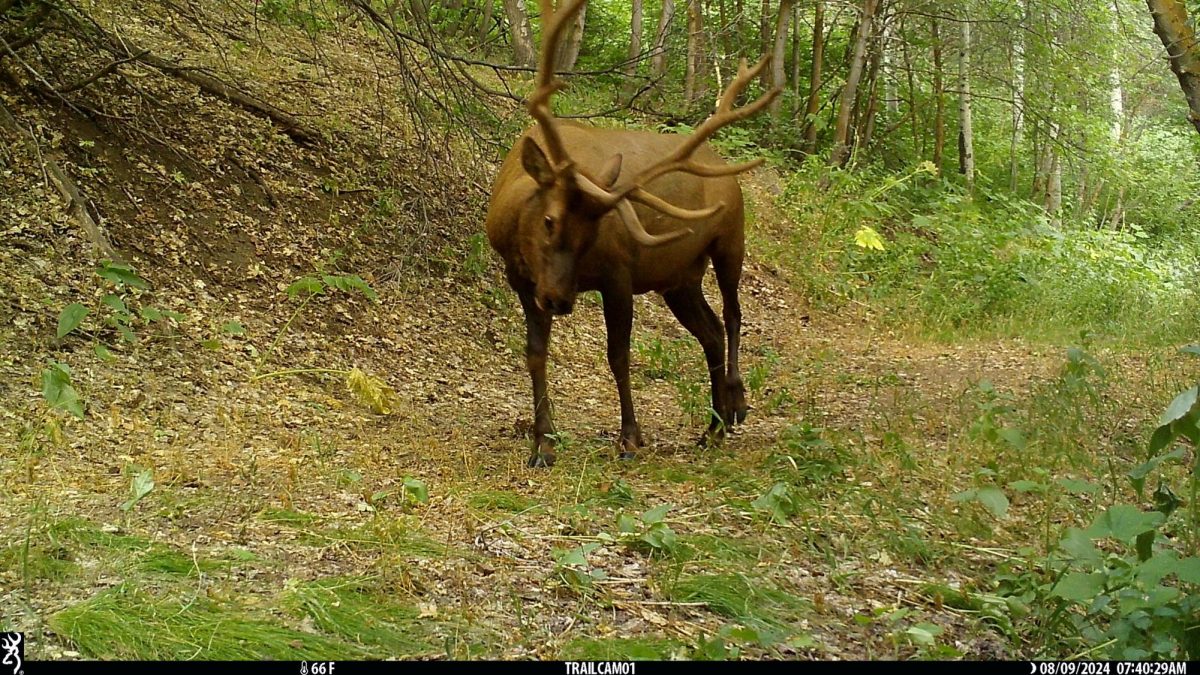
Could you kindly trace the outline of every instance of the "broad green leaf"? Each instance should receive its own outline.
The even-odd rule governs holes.
[[[1146,560],[1137,567],[1136,576],[1139,582],[1148,587],[1159,584],[1162,579],[1173,572],[1178,573],[1181,562],[1172,550],[1162,551]]]
[[[1101,555],[1094,545],[1091,538],[1082,530],[1071,526],[1058,545],[1075,560],[1088,565],[1096,565],[1102,560]]]
[[[1009,488],[1017,492],[1028,493],[1034,492],[1041,493],[1045,492],[1048,486],[1044,484],[1028,480],[1021,480],[1013,481],[1008,484]]]
[[[1085,480],[1069,478],[1061,478],[1056,481],[1071,494],[1093,494],[1099,491],[1100,487],[1095,484]]]
[[[1178,560],[1175,570],[1175,573],[1179,580],[1187,583],[1196,584],[1200,584],[1200,559],[1194,556]]]
[[[1009,505],[1009,501],[1003,491],[998,488],[992,487],[988,487],[977,490],[976,499],[988,509],[995,517],[1000,518],[1005,517]]]
[[[905,633],[913,643],[926,646],[933,646],[936,642],[936,635],[941,632],[941,628],[927,623],[922,623],[908,628]]]
[[[618,516],[618,531],[623,534],[631,534],[636,532],[638,528],[637,524],[637,520],[627,514],[623,513]]]
[[[1200,395],[1200,387],[1193,387],[1179,394],[1169,405],[1160,418],[1159,422],[1159,426],[1167,425],[1188,415],[1197,402],[1198,395]]]
[[[115,359],[110,350],[105,345],[97,343],[94,347],[95,354],[102,360],[108,362],[114,361]]]
[[[356,275],[342,276],[326,275],[321,278],[326,285],[347,292],[357,291],[372,300],[378,300],[378,294],[362,279]]]
[[[406,477],[403,481],[403,485],[406,493],[419,503],[425,503],[429,501],[428,492],[426,484],[419,479]]]
[[[66,364],[55,362],[42,372],[42,395],[50,405],[52,409],[62,409],[81,419],[85,416],[82,402],[72,384],[70,369]]]
[[[664,518],[667,512],[672,508],[672,504],[663,504],[646,511],[641,517],[642,522],[648,525],[661,522]]]
[[[164,317],[163,313],[159,310],[150,306],[140,308],[140,314],[144,320],[154,322],[161,321]]]
[[[1169,453],[1157,456],[1139,465],[1127,473],[1139,496],[1144,488],[1145,478],[1160,464],[1165,461],[1174,459],[1183,460],[1186,458],[1186,453],[1183,448],[1177,448],[1176,450]]]
[[[151,470],[142,470],[134,478],[131,484],[131,498],[119,507],[124,511],[128,511],[132,509],[134,505],[152,491],[155,486]]]
[[[1144,512],[1131,505],[1125,504],[1118,504],[1110,508],[1096,518],[1086,532],[1092,538],[1110,537],[1126,543],[1143,533],[1153,529],[1163,522],[1164,518],[1163,514],[1156,511]]]
[[[97,270],[97,274],[103,278],[119,285],[124,285],[142,289],[148,288],[147,282],[139,276],[128,266],[123,264],[107,262],[102,264]]]
[[[57,337],[61,339],[73,331],[78,327],[89,312],[89,309],[78,303],[72,303],[65,307],[59,315],[57,329]]]
[[[855,245],[865,249],[882,251],[886,249],[883,241],[879,234],[873,229],[867,226],[861,226],[854,236]]]
[[[314,295],[324,291],[325,285],[321,280],[314,277],[302,277],[290,285],[285,291],[290,298],[302,294]]]
[[[1023,433],[1017,428],[1008,427],[999,430],[998,435],[1013,448],[1017,450],[1024,450],[1026,446],[1026,442]]]
[[[1105,574],[1101,572],[1093,573],[1069,572],[1063,576],[1053,590],[1050,595],[1072,601],[1083,603],[1089,602],[1104,590]]]
[[[240,322],[234,321],[230,321],[223,324],[221,328],[222,332],[229,335],[242,335],[246,334],[246,330]]]
[[[129,313],[127,307],[121,297],[115,294],[107,294],[101,298],[101,302],[115,311],[119,313],[125,314]]]

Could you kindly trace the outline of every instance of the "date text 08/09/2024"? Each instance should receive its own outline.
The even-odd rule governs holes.
[[[1187,675],[1187,662],[1104,662],[1049,662],[1031,663],[1030,675]]]

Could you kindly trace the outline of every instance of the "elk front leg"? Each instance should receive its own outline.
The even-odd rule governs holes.
[[[633,459],[645,444],[636,418],[632,400],[629,369],[629,358],[633,311],[632,289],[629,283],[618,283],[602,292],[607,338],[607,358],[617,386],[621,409],[620,458]]]
[[[556,457],[554,446],[552,416],[547,392],[546,365],[547,351],[553,316],[537,307],[530,291],[519,291],[519,296],[525,314],[527,330],[526,353],[526,363],[532,382],[534,405],[534,436],[532,453],[527,464],[532,467],[549,467],[555,463]]]

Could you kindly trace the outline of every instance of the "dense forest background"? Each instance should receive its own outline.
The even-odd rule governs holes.
[[[729,160],[769,159],[743,182],[748,208],[744,361],[752,418],[723,448],[696,449],[691,436],[709,411],[700,349],[655,298],[639,297],[634,338],[635,389],[653,451],[632,465],[612,459],[616,405],[595,296],[556,331],[551,366],[562,453],[552,472],[525,468],[529,429],[522,316],[481,227],[495,168],[525,126],[542,27],[536,4],[517,0],[0,0],[0,482],[0,599],[3,628],[27,632],[31,658],[692,658],[1196,658],[1200,651],[1200,508],[1195,450],[1200,434],[1195,342],[1200,321],[1200,53],[1194,0],[592,0],[554,58],[567,87],[553,98],[556,114],[594,124],[687,133],[707,117],[742,59],[773,58],[747,96],[782,87],[770,110],[723,130],[712,143]]]

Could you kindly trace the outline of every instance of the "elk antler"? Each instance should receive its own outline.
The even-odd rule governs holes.
[[[646,191],[642,186],[666,173],[681,171],[704,177],[729,176],[755,168],[765,160],[760,159],[738,165],[720,166],[699,164],[689,159],[696,149],[723,127],[753,115],[771,102],[782,90],[778,86],[742,108],[733,108],[733,103],[746,87],[769,63],[771,55],[765,55],[753,69],[747,68],[746,59],[740,61],[738,74],[720,98],[716,111],[671,154],[638,174],[623,187],[607,189],[573,164],[555,125],[554,116],[549,104],[552,95],[565,84],[555,77],[554,65],[557,48],[565,29],[582,8],[586,0],[566,0],[566,5],[555,11],[552,0],[540,0],[543,25],[541,52],[535,82],[536,88],[528,103],[528,110],[541,128],[551,163],[557,173],[569,171],[580,189],[607,207],[615,209],[635,240],[644,245],[657,246],[687,235],[691,230],[681,230],[657,236],[646,232],[630,202],[636,201],[667,215],[684,220],[694,220],[709,217],[724,208],[724,202],[705,209],[686,209],[672,204]]]
[[[564,82],[556,79],[554,68],[557,48],[565,29],[582,8],[586,0],[570,0],[566,6],[556,11],[551,0],[540,0],[542,23],[542,47],[535,81],[536,89],[528,103],[528,109],[532,117],[538,122],[549,153],[549,158],[557,172],[568,168],[571,162],[554,122],[554,117],[549,104],[552,94],[564,86]]]
[[[601,202],[616,208],[628,228],[639,242],[649,245],[657,245],[685,235],[689,231],[680,231],[658,236],[648,235],[628,201],[636,201],[675,218],[690,220],[701,219],[712,215],[725,207],[724,202],[705,209],[690,210],[673,205],[645,190],[642,186],[667,173],[681,171],[703,177],[715,177],[733,175],[753,169],[764,162],[762,158],[741,164],[721,166],[696,163],[690,156],[720,129],[732,123],[752,116],[769,104],[781,91],[781,86],[772,89],[753,102],[740,108],[734,108],[733,104],[749,82],[759,75],[771,60],[771,54],[767,54],[752,68],[748,68],[745,58],[740,61],[738,74],[719,99],[717,110],[673,152],[658,162],[640,172],[627,182],[625,186],[606,190],[578,171],[578,183],[583,190]]]

